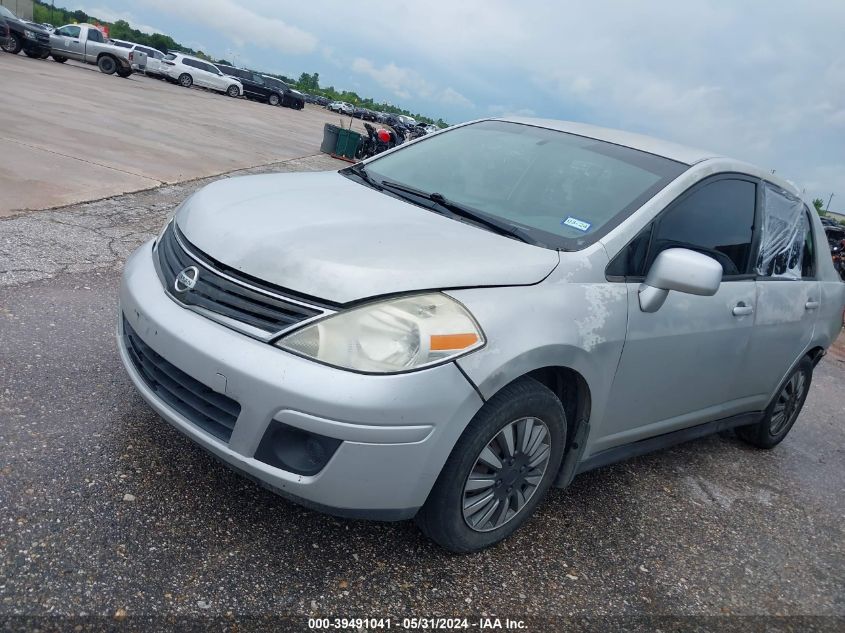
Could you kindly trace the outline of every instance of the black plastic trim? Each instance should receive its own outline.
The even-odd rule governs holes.
[[[588,471],[693,440],[698,439],[726,430],[759,422],[762,412],[758,411],[736,415],[702,424],[605,450],[590,457],[580,463],[575,471],[577,475]]]
[[[173,365],[149,347],[133,329],[124,315],[122,326],[124,346],[135,369],[148,388],[163,402],[195,425],[223,442],[229,441],[241,409],[238,402],[222,394],[218,393]]]

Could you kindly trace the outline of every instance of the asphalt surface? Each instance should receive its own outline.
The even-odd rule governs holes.
[[[300,111],[226,96],[199,88],[185,89],[177,85],[136,74],[127,79],[102,74],[97,67],[70,61],[64,64],[0,53],[0,76],[7,89],[0,91],[0,216],[76,203],[282,161],[318,153],[324,122],[338,124],[342,117],[310,104]],[[354,119],[352,127],[363,132],[362,122]],[[350,117],[343,117],[344,125],[349,125]]]
[[[331,518],[293,505],[228,470],[160,419],[135,392],[119,361],[115,339],[117,289],[122,261],[137,245],[157,233],[176,204],[204,181],[195,181],[51,211],[40,211],[0,220],[0,623],[9,629],[69,629],[118,624],[147,629],[176,617],[183,624],[228,626],[242,618],[266,631],[280,623],[261,619],[286,614],[291,625],[306,630],[308,616],[393,617],[396,631],[403,617],[456,616],[523,619],[529,631],[573,630],[591,622],[604,631],[641,624],[650,631],[697,627],[713,630],[841,630],[845,623],[845,458],[845,357],[830,355],[818,366],[805,409],[785,443],[769,453],[750,448],[731,436],[716,436],[580,476],[568,490],[553,490],[532,521],[505,543],[475,555],[452,556],[426,540],[410,522],[384,524]],[[318,155],[249,172],[336,168],[336,162]],[[673,620],[639,620],[668,616]]]

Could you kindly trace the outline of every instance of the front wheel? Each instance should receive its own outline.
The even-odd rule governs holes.
[[[452,451],[416,521],[422,532],[444,548],[456,552],[469,552],[483,549],[508,537],[530,517],[546,493],[559,469],[567,436],[566,418],[561,402],[552,391],[532,379],[524,378],[505,387],[482,407],[467,427]]]
[[[54,54],[51,56],[53,60],[54,61],[58,63],[64,63],[66,62],[68,58],[61,56],[59,56]]]
[[[193,83],[193,79],[188,73],[184,73],[179,76],[178,81],[179,85],[186,88],[190,88]]]
[[[805,356],[781,386],[776,396],[766,409],[760,422],[747,426],[737,428],[736,433],[742,440],[759,448],[770,449],[778,445],[788,434],[798,417],[802,409],[811,385],[813,369],[813,362]]]
[[[17,34],[11,33],[9,37],[5,41],[2,45],[2,49],[6,52],[13,54],[17,54],[21,51],[23,47],[21,38]]]
[[[97,63],[98,67],[102,73],[109,75],[114,74],[118,69],[118,65],[116,61],[112,56],[105,55],[100,57]]]
[[[240,90],[237,85],[233,85],[229,86],[226,92],[230,97],[239,97],[240,95]]]
[[[274,93],[270,95],[268,99],[268,103],[272,106],[278,106],[280,102],[279,96]]]
[[[132,69],[128,69],[120,68],[121,69],[117,70],[117,75],[122,78],[126,78],[130,77],[133,73]]]

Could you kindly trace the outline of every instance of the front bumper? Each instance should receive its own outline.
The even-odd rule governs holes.
[[[234,331],[182,307],[165,293],[153,263],[152,242],[147,242],[130,257],[125,267],[120,293],[119,348],[124,365],[139,392],[163,418],[222,461],[289,498],[318,509],[343,516],[396,520],[412,517],[423,503],[456,441],[483,401],[454,363],[401,375],[373,376],[336,369],[288,353]],[[241,409],[228,443],[211,435],[162,401],[147,385],[129,358],[122,334],[123,317],[146,345],[192,378],[240,403]],[[253,457],[267,429],[273,419],[296,428],[343,441],[321,472],[311,476],[300,475],[271,466]]]

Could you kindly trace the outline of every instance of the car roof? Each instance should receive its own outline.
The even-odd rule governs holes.
[[[691,166],[704,161],[717,159],[731,163],[735,171],[752,175],[770,182],[800,197],[799,189],[794,183],[755,165],[724,156],[714,152],[692,147],[642,134],[577,122],[527,117],[499,117],[491,120],[497,120],[536,126],[595,139],[664,157]]]
[[[641,134],[576,122],[526,117],[504,117],[497,120],[509,121],[542,127],[591,138],[635,149],[667,158],[690,165],[700,162],[707,159],[721,157],[716,153],[699,149],[656,138]]]

